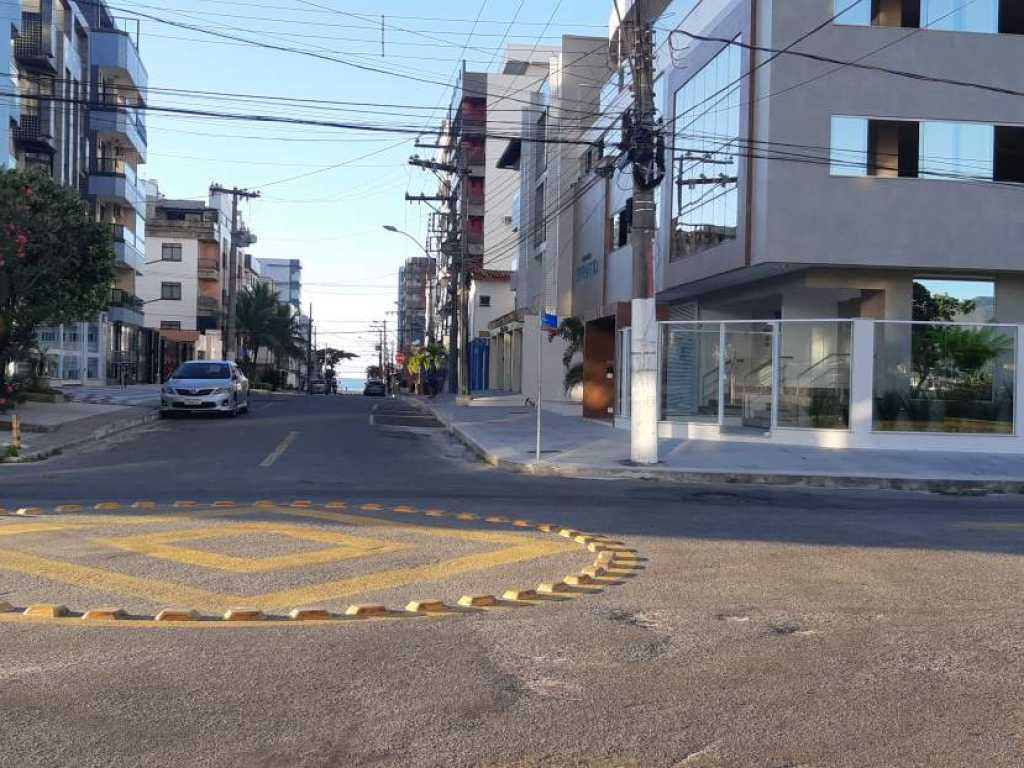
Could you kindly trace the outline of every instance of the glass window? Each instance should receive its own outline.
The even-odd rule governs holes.
[[[192,362],[188,362],[180,365],[173,373],[172,378],[183,379],[227,379],[231,378],[231,373],[230,366],[225,363],[211,362],[204,363]]]
[[[81,379],[81,374],[80,357],[77,355],[65,354],[62,359],[62,369],[61,378],[66,379]]]
[[[87,357],[87,379],[97,379],[99,374],[99,362],[98,357],[92,356]]]
[[[975,325],[918,322],[913,323],[877,322],[875,335],[874,413],[873,426],[876,431],[1013,434],[1015,354],[1017,329],[1011,326]]]
[[[834,7],[834,11],[837,15],[834,23],[853,25],[871,26],[872,21],[872,4],[871,0],[856,0],[851,4],[851,0],[835,0]]]
[[[483,308],[489,308],[491,305],[491,297],[488,295],[479,295],[479,306]]]
[[[833,116],[831,120],[830,165],[830,174],[837,176],[867,176],[868,148],[868,120],[864,118]]]
[[[164,300],[181,300],[181,283],[165,282],[161,284],[161,298]]]
[[[161,256],[162,260],[178,262],[182,261],[182,245],[179,243],[164,243],[162,246],[162,252]]]
[[[987,179],[993,179],[994,139],[994,127],[990,125],[946,122],[922,122],[920,126],[920,145],[919,176],[929,178],[940,178],[963,177]]]
[[[60,336],[60,330],[59,326],[43,326],[38,329],[37,333],[38,339],[40,344],[52,346],[58,343]]]
[[[663,330],[660,379],[661,420],[687,422],[691,421],[717,423],[719,393],[720,325],[716,323],[666,323],[661,326]]]
[[[161,320],[160,325],[160,329],[176,330],[180,330],[181,326],[181,321],[175,321]]]
[[[850,322],[784,322],[780,323],[778,423],[779,427],[847,429],[849,425],[850,386],[850,361],[852,326]]]
[[[742,51],[738,46],[728,45],[676,92],[674,113],[672,235],[671,258],[679,258],[736,237],[738,210],[738,188]]]
[[[921,26],[937,30],[985,33],[997,33],[999,29],[999,0],[972,0],[968,3],[961,0],[921,0]],[[1019,2],[1019,0],[1002,0],[1006,2]]]
[[[90,352],[98,352],[99,329],[98,325],[94,323],[90,323],[87,328],[87,350]]]

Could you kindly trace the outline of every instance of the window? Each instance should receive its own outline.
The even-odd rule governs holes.
[[[181,262],[182,260],[182,245],[179,243],[162,243],[161,259],[164,261]]]
[[[739,141],[741,117],[742,50],[737,45],[728,45],[675,92],[674,115],[672,221],[671,258],[679,258],[709,248],[736,237],[738,210]]]
[[[181,283],[167,282],[163,282],[161,285],[161,299],[166,300],[181,300]]]
[[[534,202],[534,229],[533,244],[535,248],[539,248],[545,244],[547,227],[545,204],[545,185],[542,183],[537,186]]]
[[[160,325],[160,329],[173,330],[181,330],[181,321],[175,321],[161,320]]]
[[[1024,34],[1024,8],[1018,0],[911,0],[860,0],[851,7],[850,0],[835,0],[836,23],[849,25],[917,28],[959,32]]]
[[[629,243],[629,238],[632,227],[632,197],[627,202],[625,207],[614,214],[611,219],[611,251],[623,247]]]
[[[834,116],[831,123],[830,173],[835,176],[917,177],[933,179],[990,180],[1024,182],[1024,127],[937,121],[887,121],[862,118]]]
[[[489,308],[491,305],[491,297],[488,295],[480,295],[478,301],[479,306],[483,308]]]

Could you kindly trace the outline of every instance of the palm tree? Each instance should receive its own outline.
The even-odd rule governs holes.
[[[280,306],[278,302],[275,288],[268,283],[260,282],[251,287],[247,286],[240,291],[236,301],[236,320],[238,332],[245,350],[246,366],[250,374],[254,371],[261,350],[273,346],[274,330],[274,319]]]
[[[574,362],[575,357],[583,351],[585,332],[585,326],[579,318],[573,317],[565,317],[557,330],[548,340],[552,341],[556,336],[566,341],[566,347],[563,353],[562,361],[565,371],[563,382],[564,390],[567,395],[575,387],[583,383],[584,366],[582,362]]]
[[[420,349],[407,361],[407,368],[409,373],[417,377],[420,392],[423,392],[424,375],[430,381],[434,378],[432,374],[443,368],[447,359],[447,352],[443,346],[438,344],[431,344],[426,347]],[[434,394],[431,390],[428,394]]]

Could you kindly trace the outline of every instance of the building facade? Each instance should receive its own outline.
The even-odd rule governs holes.
[[[259,267],[258,272],[264,278],[272,282],[276,289],[279,302],[290,304],[297,310],[301,310],[302,304],[301,300],[302,270],[301,261],[297,259],[281,259],[261,258],[256,260]]]
[[[95,318],[61,327],[41,327],[39,343],[46,350],[50,377],[67,382],[137,381],[149,366],[149,349],[143,336],[143,305],[137,297],[135,278],[144,269],[146,199],[138,179],[138,166],[145,162],[147,138],[141,106],[148,78],[138,52],[138,23],[115,19],[102,1],[78,4],[61,0],[25,0],[0,12],[4,27],[4,61],[10,61],[10,71],[2,77],[18,98],[0,98],[0,166],[42,170],[61,183],[79,191],[91,201],[97,220],[113,225],[116,274],[107,311]]]
[[[413,350],[427,344],[427,314],[428,292],[435,270],[435,259],[424,257],[410,257],[399,270],[397,318],[397,350],[409,356]]]

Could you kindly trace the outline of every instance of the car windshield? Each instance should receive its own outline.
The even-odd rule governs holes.
[[[230,369],[228,365],[221,363],[197,362],[191,362],[180,365],[173,374],[172,378],[181,379],[226,379],[230,378]]]

